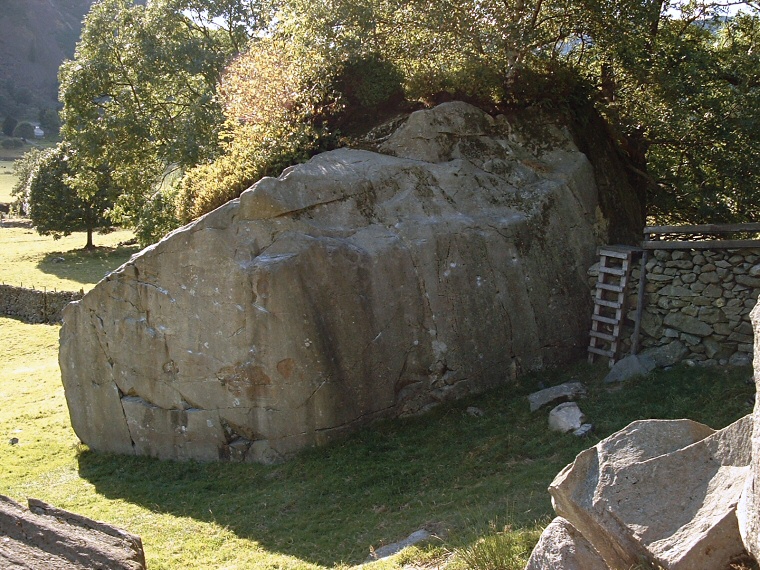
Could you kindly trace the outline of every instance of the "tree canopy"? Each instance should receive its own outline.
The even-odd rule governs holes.
[[[212,160],[218,152],[218,133],[223,120],[222,108],[215,97],[216,87],[226,65],[268,17],[260,3],[237,0],[152,0],[144,6],[128,0],[103,0],[94,4],[84,23],[82,38],[77,46],[74,60],[65,62],[60,71],[63,124],[61,134],[71,148],[69,185],[85,197],[96,192],[97,172],[104,167],[110,171],[119,195],[111,215],[115,220],[132,225],[140,234],[145,218],[149,217],[155,190],[168,172]]]
[[[258,178],[334,145],[346,123],[403,100],[434,100],[441,91],[495,108],[529,104],[596,105],[648,181],[649,214],[662,222],[743,221],[758,216],[758,150],[760,141],[759,6],[754,2],[691,0],[446,0],[324,0],[151,0],[144,7],[129,0],[102,0],[92,6],[74,59],[61,68],[62,135],[67,145],[67,185],[84,198],[96,195],[101,174],[108,171],[117,199],[108,216],[136,228],[143,243],[235,197]]]
[[[53,148],[34,153],[32,159],[36,164],[26,170],[27,178],[22,183],[27,192],[25,201],[30,219],[40,234],[51,235],[57,239],[76,231],[84,231],[88,234],[85,249],[93,249],[93,230],[108,225],[108,219],[104,216],[107,209],[113,205],[113,196],[110,191],[109,176],[107,172],[102,172],[97,183],[98,190],[94,193],[86,196],[77,193],[67,182],[69,174],[69,165],[66,144],[60,144]]]

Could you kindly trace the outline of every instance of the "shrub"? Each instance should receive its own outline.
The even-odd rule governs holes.
[[[23,142],[19,139],[13,138],[9,138],[3,140],[0,144],[4,149],[15,149],[23,147]]]
[[[354,55],[338,66],[334,83],[336,90],[344,99],[349,108],[356,108],[360,110],[383,106],[389,103],[402,100],[405,94],[402,87],[403,75],[399,69],[392,63],[384,59],[381,55],[374,53],[365,56]]]
[[[212,163],[198,166],[188,171],[180,183],[176,202],[178,218],[182,223],[186,223],[236,198],[245,190],[261,178],[268,175],[277,175],[288,166],[308,159],[320,146],[320,136],[314,128],[304,123],[273,122],[238,126],[234,132],[234,139],[228,143],[225,154]]]
[[[26,139],[33,139],[35,135],[35,130],[34,126],[30,123],[26,122],[20,122],[15,128],[13,132],[13,136],[17,138]]]
[[[239,196],[244,190],[263,176],[277,174],[285,167],[307,159],[323,145],[326,131],[317,120],[330,106],[325,74],[320,72],[323,68],[317,58],[307,59],[302,57],[286,42],[266,37],[254,43],[249,51],[243,54],[228,67],[221,83],[220,92],[227,118],[223,134],[224,152],[215,162],[197,166],[189,170],[179,185],[177,200],[177,210],[180,221],[187,222]]]

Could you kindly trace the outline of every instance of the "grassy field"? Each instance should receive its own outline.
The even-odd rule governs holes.
[[[16,184],[17,178],[13,171],[13,161],[0,159],[0,203],[11,203],[13,200],[11,193],[12,188]]]
[[[139,248],[133,245],[121,245],[133,239],[134,235],[129,231],[121,230],[93,236],[97,249],[93,251],[83,251],[87,235],[83,232],[77,232],[57,240],[47,236],[41,236],[24,220],[0,219],[0,282],[11,285],[47,289],[69,290],[90,289],[105,275],[129,259]],[[11,190],[16,182],[12,161],[0,157],[0,203],[12,202]]]
[[[88,252],[82,249],[86,242],[86,234],[80,231],[56,241],[48,236],[41,236],[33,229],[27,225],[0,223],[0,282],[17,286],[77,291],[82,287],[86,292],[105,275],[129,259],[139,248],[133,245],[123,246],[118,245],[133,238],[133,234],[129,231],[121,230],[102,235],[96,234],[94,240],[97,249]]]
[[[719,428],[751,411],[750,368],[701,369],[681,366],[610,391],[601,380],[607,368],[583,364],[522,378],[521,383],[439,408],[422,417],[378,424],[334,445],[309,451],[286,464],[275,466],[162,462],[148,458],[95,454],[79,443],[71,428],[57,364],[58,326],[30,325],[0,317],[0,492],[22,502],[29,496],[123,528],[143,537],[149,569],[176,570],[190,568],[259,569],[345,568],[363,562],[372,549],[400,540],[422,527],[440,537],[394,560],[377,563],[376,568],[399,568],[406,562],[442,561],[452,552],[466,553],[484,535],[515,539],[524,551],[514,568],[521,568],[530,546],[552,513],[546,487],[560,469],[580,451],[636,419],[689,417]],[[88,286],[128,256],[130,248],[100,250],[101,258],[80,252],[83,235],[60,241],[40,237],[21,227],[0,229],[0,272],[49,277],[48,288]],[[587,440],[548,432],[546,410],[530,414],[526,396],[542,383],[550,385],[576,378],[587,383],[590,396],[580,404],[597,429]],[[110,234],[97,240],[112,245],[129,235]],[[467,413],[469,405],[482,409],[482,416]],[[448,568],[469,566],[455,557]],[[55,265],[50,259],[59,254],[67,261]]]
[[[110,456],[90,452],[78,442],[70,427],[56,361],[58,328],[0,319],[0,369],[0,492],[20,501],[32,496],[66,509],[111,523],[142,536],[150,569],[220,568],[326,568],[361,563],[373,548],[399,540],[423,526],[443,538],[405,557],[427,558],[472,543],[475,537],[508,521],[516,532],[531,527],[536,520],[546,522],[551,513],[546,487],[556,473],[581,450],[639,417],[673,418],[687,416],[720,428],[750,411],[750,369],[707,369],[679,367],[610,392],[599,379],[606,370],[585,365],[526,378],[520,384],[440,408],[423,417],[379,424],[337,444],[308,452],[285,465],[273,466],[163,462],[147,458]],[[555,383],[572,378],[582,379],[590,386],[590,395],[581,406],[598,427],[594,438],[584,440],[548,432],[546,411],[530,414],[525,396],[541,381]],[[467,413],[468,405],[483,410],[481,418]]]

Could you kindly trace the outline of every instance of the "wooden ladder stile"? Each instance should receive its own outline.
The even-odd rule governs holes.
[[[588,360],[592,364],[596,356],[606,356],[609,360],[610,368],[614,363],[617,356],[620,335],[624,317],[626,289],[631,270],[634,248],[622,246],[608,246],[599,249],[599,270],[594,297],[594,307],[592,318],[588,351]]]

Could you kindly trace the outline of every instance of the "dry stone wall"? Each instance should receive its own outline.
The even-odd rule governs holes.
[[[57,291],[46,291],[0,284],[0,315],[14,317],[26,322],[34,324],[43,323],[53,323],[61,321],[61,312],[68,303],[82,298],[83,292]]]
[[[641,323],[640,350],[652,353],[660,364],[688,360],[707,365],[725,364],[746,365],[752,363],[753,335],[749,314],[756,303],[760,289],[760,249],[729,249],[725,250],[656,250],[652,252],[646,266],[645,300]],[[627,293],[627,319],[623,332],[622,354],[630,353],[635,317],[641,264],[635,263]],[[596,282],[596,265],[589,271]]]

